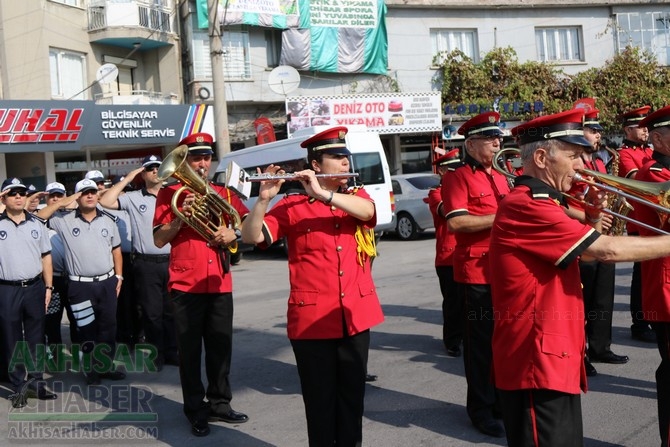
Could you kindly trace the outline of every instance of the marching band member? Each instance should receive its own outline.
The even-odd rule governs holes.
[[[342,178],[316,178],[315,173],[336,174],[349,172],[349,152],[345,143],[346,127],[334,127],[313,136],[300,145],[306,149],[310,169],[296,172],[306,192],[286,196],[266,213],[270,201],[278,192],[283,180],[265,181],[261,183],[258,199],[247,218],[242,231],[243,241],[266,246],[283,237],[288,239],[288,256],[291,290],[288,302],[288,335],[295,355],[305,407],[310,447],[323,446],[361,446],[365,387],[370,335],[369,329],[383,321],[383,315],[371,274],[371,253],[362,246],[363,235],[376,224],[375,205],[363,187],[346,190],[347,180]],[[274,174],[281,170],[279,166],[269,165],[267,172]]]

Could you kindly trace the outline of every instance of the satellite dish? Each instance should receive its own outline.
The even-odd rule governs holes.
[[[97,82],[103,84],[107,84],[113,82],[117,79],[119,71],[115,64],[107,63],[100,67],[97,71],[96,76]]]
[[[297,70],[290,66],[283,65],[275,68],[269,73],[268,80],[268,84],[270,89],[277,94],[286,95],[298,88],[300,81],[300,76]]]

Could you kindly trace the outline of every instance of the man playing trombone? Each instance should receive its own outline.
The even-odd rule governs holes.
[[[227,247],[236,242],[240,231],[231,224],[249,211],[238,197],[226,188],[209,183],[207,176],[211,167],[213,137],[205,133],[197,133],[184,138],[174,153],[187,149],[184,158],[173,171],[183,177],[196,177],[190,182],[201,182],[217,198],[223,197],[239,216],[211,215],[209,202],[202,203],[206,195],[193,191],[180,195],[173,207],[173,198],[181,185],[165,187],[158,192],[154,217],[154,243],[160,248],[170,242],[169,279],[168,284],[173,310],[179,357],[179,368],[184,404],[184,412],[190,422],[193,436],[205,436],[209,434],[208,420],[241,423],[248,421],[247,415],[234,411],[230,405],[232,397],[229,379],[231,361],[233,308],[232,283]],[[206,391],[201,378],[201,353],[203,341],[205,348],[205,364],[208,383]],[[162,170],[169,165],[170,154],[163,162],[158,172],[161,179]],[[222,222],[218,228],[210,228],[210,222]]]
[[[584,222],[568,217],[564,193],[570,189],[578,171],[585,167],[580,153],[591,144],[583,137],[583,109],[574,109],[561,113],[540,117],[512,129],[521,150],[524,174],[515,180],[515,187],[500,203],[491,232],[490,261],[493,274],[491,283],[495,325],[493,336],[493,366],[495,385],[499,391],[508,444],[512,446],[558,446],[573,447],[583,445],[580,391],[586,391],[584,309],[578,259],[593,259],[603,262],[641,261],[670,255],[670,236],[642,238],[600,234],[605,194],[593,187],[587,192]]]
[[[666,447],[670,446],[670,285],[667,274],[670,264],[670,258],[666,253],[665,257],[641,262],[642,296],[641,308],[645,320],[651,322],[656,334],[657,344],[662,359],[656,373],[659,426],[662,446]],[[654,148],[650,160],[641,167],[636,176],[636,180],[652,182],[668,182],[670,178],[670,106],[666,106],[647,116],[639,125],[648,128],[650,141]],[[670,232],[670,226],[667,222],[668,215],[659,213],[645,206],[639,206],[635,217],[652,226]],[[648,229],[641,227],[640,236],[647,236],[654,233]],[[665,184],[660,188],[667,192],[669,186]],[[664,197],[661,201],[666,202]]]

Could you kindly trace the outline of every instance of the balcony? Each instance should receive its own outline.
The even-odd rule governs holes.
[[[106,93],[99,93],[94,96],[95,103],[99,105],[165,105],[180,104],[177,95],[173,93],[169,94],[144,90],[134,90],[123,94],[110,92]]]
[[[176,37],[173,17],[174,9],[172,0],[153,1],[149,0],[91,0],[88,9],[88,29],[91,42],[122,47],[132,49],[134,43],[141,41],[143,50],[174,44]]]

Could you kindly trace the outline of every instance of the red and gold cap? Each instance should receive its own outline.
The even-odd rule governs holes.
[[[515,127],[511,129],[511,133],[516,139],[519,145],[522,145],[534,142],[556,139],[569,143],[587,147],[592,146],[584,137],[583,129],[584,115],[584,109],[572,109],[560,113],[549,115],[539,117]]]
[[[650,114],[641,121],[639,123],[639,127],[645,127],[651,130],[663,127],[670,127],[670,106],[666,106]]]
[[[302,142],[301,146],[311,152],[320,152],[332,155],[351,155],[351,153],[346,146],[345,138],[348,131],[347,127],[342,126],[338,126],[323,131]]]
[[[584,118],[584,124],[583,122],[584,127],[588,127],[594,130],[602,132],[604,129],[599,122],[599,109],[591,109],[586,112]]]
[[[638,127],[641,121],[645,119],[649,114],[651,110],[651,106],[645,106],[628,111],[621,115],[622,117],[622,127]]]
[[[189,155],[211,155],[214,153],[212,148],[213,144],[213,139],[212,135],[205,133],[195,133],[185,137],[180,141],[178,145],[185,145],[189,147]]]
[[[500,122],[500,113],[492,111],[490,112],[485,112],[477,115],[464,123],[458,130],[458,134],[463,135],[467,138],[478,135],[487,136],[502,136],[503,133],[499,126]]]
[[[460,149],[456,148],[439,157],[432,162],[433,165],[438,166],[444,166],[460,162],[459,154],[459,150]]]

